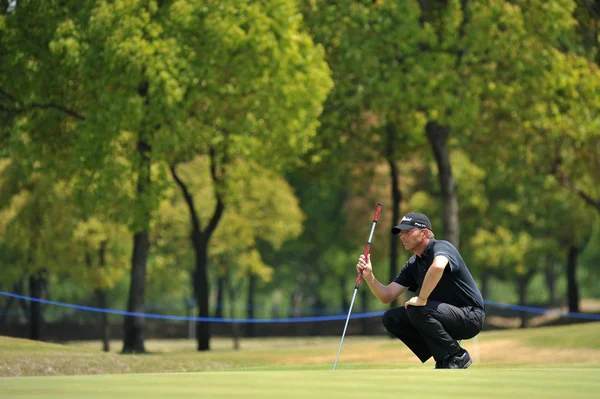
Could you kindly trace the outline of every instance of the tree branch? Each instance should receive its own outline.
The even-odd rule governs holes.
[[[222,177],[217,174],[217,168],[223,173],[223,167],[218,167],[216,157],[216,152],[214,148],[210,148],[209,152],[210,158],[210,171],[212,179],[214,183],[214,191],[217,202],[213,215],[206,230],[209,234],[215,229],[219,222],[223,214],[225,208],[223,199],[221,194],[218,188],[218,183],[222,181]]]
[[[66,107],[62,105],[54,103],[40,103],[34,102],[28,105],[25,104],[14,96],[2,89],[0,89],[0,95],[10,100],[15,104],[15,108],[9,108],[5,106],[0,106],[0,111],[6,112],[10,114],[17,114],[25,112],[33,108],[46,109],[53,109],[58,110],[70,116],[79,120],[85,120],[85,117],[77,112]]]
[[[190,211],[190,219],[192,226],[193,231],[200,231],[200,220],[195,208],[193,198],[186,185],[177,174],[175,165],[170,165],[170,169],[172,176],[177,184],[180,188]]]
[[[79,120],[85,120],[85,117],[77,112],[70,109],[61,105],[53,103],[44,104],[36,103],[32,103],[28,106],[31,108],[51,109],[55,109],[63,112],[70,116],[75,118]]]
[[[560,185],[566,188],[572,192],[576,194],[588,204],[600,211],[600,199],[596,200],[583,190],[572,182],[565,173],[560,170],[560,166],[563,160],[559,156],[552,165],[550,172],[557,180]]]
[[[570,181],[564,174],[559,175],[561,176],[556,176],[562,186],[568,189],[579,196],[581,198],[588,204],[600,211],[600,200],[593,199],[590,195]]]

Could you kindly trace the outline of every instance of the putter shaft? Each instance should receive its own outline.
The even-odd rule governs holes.
[[[343,342],[348,324],[353,305],[354,302],[358,291],[358,286],[356,286],[354,290],[353,296],[351,302],[350,307],[345,324],[341,340],[339,346],[335,361],[333,366],[333,370],[335,370],[340,354]]]

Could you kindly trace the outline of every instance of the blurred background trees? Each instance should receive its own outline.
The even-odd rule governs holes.
[[[293,0],[224,2],[191,0],[77,1],[2,0],[0,6],[0,288],[6,292],[143,313],[153,311],[210,317],[278,317],[342,313],[348,308],[358,255],[362,250],[376,201],[385,203],[373,242],[372,258],[380,281],[392,280],[408,257],[389,230],[406,211],[417,210],[429,214],[437,237],[457,244],[487,298],[524,305],[565,306],[572,312],[582,311],[582,298],[600,297],[597,286],[600,231],[600,86],[598,32],[599,7],[592,2],[568,0],[538,1],[345,1]],[[0,324],[27,322],[30,338],[44,339],[44,321],[58,319],[47,305],[0,296]],[[123,352],[144,352],[145,317],[133,316],[123,318]],[[210,350],[211,324],[200,320],[193,328],[199,350]],[[107,351],[111,316],[105,314],[95,319]],[[361,311],[380,307],[365,288],[361,292]],[[234,334],[254,335],[252,326]]]

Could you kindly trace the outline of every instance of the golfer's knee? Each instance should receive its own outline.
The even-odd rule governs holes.
[[[412,322],[422,320],[426,313],[426,308],[421,306],[407,306],[407,313],[408,317],[411,321]]]
[[[394,331],[395,329],[394,327],[398,324],[396,319],[393,315],[391,308],[390,310],[385,311],[382,317],[382,322],[385,328],[390,332]]]

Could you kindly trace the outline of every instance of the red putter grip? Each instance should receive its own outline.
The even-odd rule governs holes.
[[[376,222],[378,221],[382,208],[383,204],[380,202],[378,202],[377,205],[375,215],[373,221]]]

